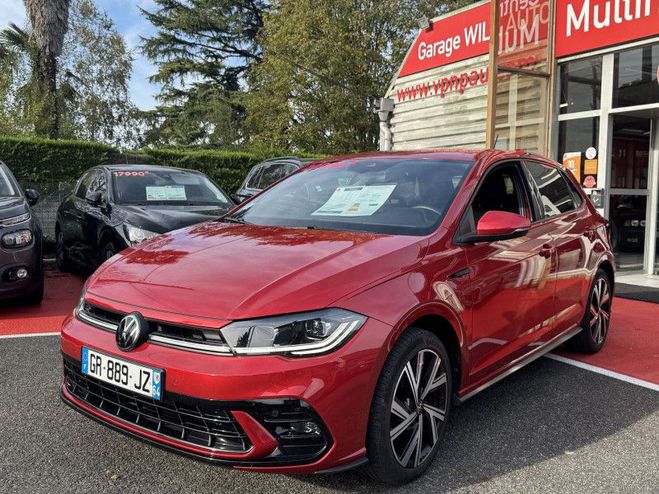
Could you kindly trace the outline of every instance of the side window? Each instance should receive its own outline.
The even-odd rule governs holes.
[[[84,199],[89,191],[90,187],[98,172],[98,170],[91,170],[86,172],[80,180],[77,187],[75,195],[79,198]]]
[[[90,192],[95,192],[97,191],[106,194],[107,190],[107,183],[105,173],[102,171],[100,171],[96,174],[95,174],[90,184],[89,189]]]
[[[471,204],[460,226],[460,231],[462,235],[476,234],[476,226],[484,214],[489,211],[505,211],[526,216],[526,203],[520,175],[516,165],[506,164],[499,166],[487,174]]]
[[[269,186],[273,183],[285,177],[289,174],[296,170],[295,166],[289,163],[276,163],[264,168],[259,185],[259,188],[263,189]]]
[[[264,168],[263,166],[259,166],[251,172],[251,174],[248,179],[245,187],[251,189],[260,189],[259,184]]]
[[[551,217],[576,209],[575,197],[574,194],[565,178],[557,168],[535,162],[530,161],[525,163],[527,169],[538,190],[541,207],[545,217]]]

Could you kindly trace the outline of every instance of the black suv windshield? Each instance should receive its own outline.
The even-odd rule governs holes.
[[[201,174],[175,170],[163,169],[135,170],[128,169],[124,170],[112,170],[115,202],[119,204],[157,204],[180,205],[226,205],[230,203],[226,195],[205,176]]]
[[[392,158],[356,159],[323,165],[312,165],[286,179],[242,207],[229,218],[256,225],[360,231],[387,234],[428,235],[440,224],[472,164],[471,162],[396,157]]]

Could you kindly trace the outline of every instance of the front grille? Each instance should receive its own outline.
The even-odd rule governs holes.
[[[79,363],[65,359],[64,368],[67,390],[78,399],[99,410],[145,429],[191,444],[223,452],[242,453],[248,451],[251,447],[250,441],[230,412],[210,403],[201,403],[187,404],[170,399],[160,401],[122,389],[82,374]]]
[[[229,353],[229,348],[218,329],[196,327],[183,325],[152,319],[146,319],[149,325],[150,339],[155,342],[204,351],[219,353]],[[79,315],[87,322],[98,325],[106,329],[115,331],[120,321],[127,314],[107,309],[85,301],[79,309]]]
[[[81,373],[80,362],[64,357],[64,368],[66,388],[76,398],[97,409],[143,428],[175,439],[221,452],[246,452],[252,447],[249,439],[231,414],[232,410],[247,412],[258,421],[278,442],[278,448],[267,458],[248,462],[253,465],[291,465],[308,463],[316,460],[332,446],[332,438],[322,420],[310,406],[302,401],[293,398],[236,402],[203,400],[165,392],[163,401],[159,401],[118,388]]]

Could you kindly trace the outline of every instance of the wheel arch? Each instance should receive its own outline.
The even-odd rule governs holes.
[[[602,269],[608,276],[612,286],[612,291],[615,286],[615,273],[613,265],[609,259],[606,258],[600,262],[597,269]]]
[[[439,315],[433,315],[429,314],[416,319],[409,327],[419,328],[431,332],[441,340],[445,347],[449,356],[452,373],[453,389],[456,394],[460,387],[462,372],[462,365],[461,346],[454,328],[448,320]]]
[[[427,304],[408,314],[397,326],[389,345],[388,352],[390,351],[403,333],[411,328],[419,328],[430,332],[438,337],[444,345],[451,360],[451,365],[454,396],[462,387],[462,380],[466,374],[464,370],[468,357],[464,353],[464,345],[465,341],[463,328],[460,319],[452,309],[442,304]]]

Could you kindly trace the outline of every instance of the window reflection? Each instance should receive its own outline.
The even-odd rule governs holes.
[[[655,44],[625,51],[615,55],[613,107],[620,107],[655,103],[659,103],[659,86],[657,78],[659,63],[659,44]]]
[[[572,113],[582,111],[596,110],[600,108],[600,99],[602,76],[602,57],[594,57],[560,64],[560,112],[561,114]]]

